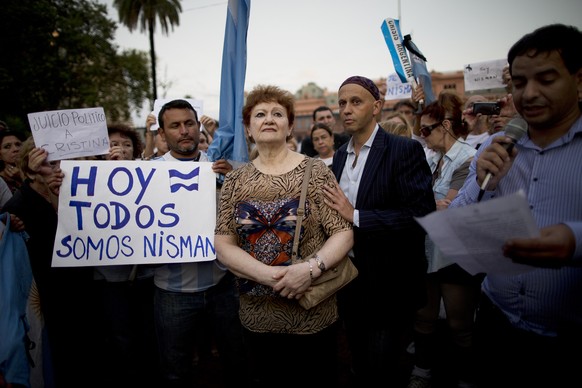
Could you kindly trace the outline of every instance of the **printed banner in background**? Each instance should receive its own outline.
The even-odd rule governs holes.
[[[434,94],[432,88],[432,80],[426,66],[426,59],[412,41],[409,34],[403,40],[398,19],[387,18],[383,22],[381,27],[385,41],[389,49],[393,62],[395,70],[403,84],[408,82],[412,88],[416,88],[416,81],[420,82],[425,94],[425,99],[421,103],[429,103],[435,100]]]
[[[403,41],[399,25],[399,20],[390,18],[386,18],[383,22],[381,27],[384,37],[392,58],[395,70],[403,83],[409,82],[410,79],[414,77],[412,66],[407,54]]]

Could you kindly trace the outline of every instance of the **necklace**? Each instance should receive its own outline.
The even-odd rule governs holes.
[[[355,154],[355,158],[354,159],[351,167],[352,167],[353,170],[356,167],[359,155],[360,154]]]

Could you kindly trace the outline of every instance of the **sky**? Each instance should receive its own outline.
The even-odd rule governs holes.
[[[245,87],[247,91],[260,84],[274,84],[293,93],[310,82],[334,92],[345,79],[353,75],[362,75],[374,80],[394,73],[394,67],[381,30],[381,24],[387,18],[399,19],[402,35],[410,34],[413,41],[426,57],[429,71],[448,72],[462,70],[465,64],[505,58],[510,46],[524,35],[541,26],[553,23],[562,23],[582,28],[582,0],[489,0],[485,1],[465,0],[251,0],[249,27],[247,39],[247,63]],[[186,96],[203,101],[204,114],[218,119],[222,55],[227,7],[227,0],[181,0],[182,10],[179,25],[166,36],[157,28],[155,38],[159,98],[182,98]],[[148,37],[138,29],[131,33],[120,23],[116,33],[116,43],[120,49],[137,49],[150,52]],[[113,0],[97,0],[108,6],[109,19],[119,22],[117,11],[112,5]],[[147,103],[142,113],[134,115],[134,125],[143,126],[149,110]]]

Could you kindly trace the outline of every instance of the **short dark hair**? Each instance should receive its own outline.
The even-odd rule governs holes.
[[[312,127],[310,133],[310,137],[314,136],[313,135],[313,132],[318,129],[323,129],[329,133],[329,135],[333,137],[333,132],[331,128],[327,125],[323,123],[315,123]]]
[[[566,67],[572,75],[582,68],[582,38],[582,32],[575,27],[562,24],[551,24],[537,29],[532,32],[525,35],[512,46],[508,53],[508,59],[510,74],[513,62],[517,56],[525,55],[528,51],[533,50],[535,56],[539,53],[555,51],[559,53]]]
[[[24,142],[27,138],[23,133],[18,131],[7,129],[5,130],[0,131],[0,144],[1,144],[4,138],[9,136],[13,136],[20,140],[22,142]]]
[[[411,101],[413,100],[405,99],[401,99],[403,100],[399,100],[393,107],[393,110],[398,110],[399,108],[404,106],[409,107],[410,107],[414,112],[417,108],[413,102]]]
[[[163,105],[158,115],[158,124],[160,128],[164,128],[164,123],[163,116],[166,111],[172,109],[186,109],[190,110],[194,112],[196,122],[200,122],[199,121],[196,110],[193,107],[188,101],[181,99],[177,99],[168,102]]]
[[[136,159],[140,157],[142,153],[143,149],[143,144],[140,137],[136,130],[127,125],[120,123],[115,123],[107,125],[108,132],[108,136],[117,133],[123,136],[128,138],[132,141],[133,147],[133,158]]]
[[[312,116],[313,121],[315,121],[316,117],[316,114],[319,112],[328,111],[332,113],[333,116],[333,112],[331,108],[327,106],[319,106],[313,111]]]
[[[9,136],[13,136],[15,137],[23,143],[25,142],[27,138],[22,132],[7,129],[5,130],[1,130],[0,133],[0,146],[4,138]],[[0,170],[4,169],[5,165],[5,163],[1,158],[0,160]]]
[[[444,120],[449,120],[451,123],[454,135],[458,138],[464,138],[468,132],[468,128],[462,120],[463,100],[454,92],[441,92],[436,100],[426,106],[423,110],[421,115],[423,116],[427,115],[438,122],[442,122]]]

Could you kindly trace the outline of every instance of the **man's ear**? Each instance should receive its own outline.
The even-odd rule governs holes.
[[[376,100],[374,103],[373,113],[375,117],[376,116],[380,113],[383,107],[384,101],[385,100]]]

